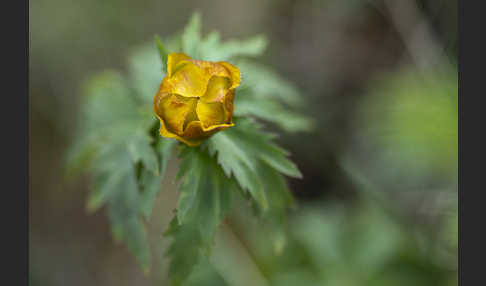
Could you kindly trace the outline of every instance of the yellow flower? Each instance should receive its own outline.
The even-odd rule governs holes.
[[[205,139],[217,132],[233,126],[233,103],[235,89],[241,82],[240,72],[238,68],[226,62],[214,62],[195,60],[183,53],[172,53],[168,55],[167,73],[161,84],[157,93],[154,98],[154,110],[161,123],[160,132],[162,136],[179,140],[190,146],[197,146]]]

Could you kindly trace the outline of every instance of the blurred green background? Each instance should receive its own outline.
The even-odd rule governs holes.
[[[89,176],[73,181],[65,178],[64,153],[73,141],[83,81],[93,73],[112,68],[126,71],[126,56],[141,44],[152,41],[154,34],[168,36],[181,30],[194,10],[202,11],[204,31],[219,30],[224,37],[245,37],[263,33],[269,37],[270,45],[262,60],[298,86],[304,96],[305,112],[316,120],[317,126],[313,132],[281,133],[279,143],[288,149],[304,175],[303,180],[290,180],[290,185],[297,200],[298,208],[289,213],[288,237],[261,224],[246,208],[236,208],[218,236],[212,262],[194,273],[190,283],[196,285],[457,285],[457,119],[457,1],[329,0],[296,0],[114,1],[30,0],[30,193],[30,285],[167,285],[167,260],[163,257],[168,242],[161,237],[171,217],[177,199],[176,186],[170,183],[176,171],[178,160],[170,160],[167,186],[157,200],[148,226],[153,256],[153,266],[150,275],[145,276],[123,244],[114,244],[104,210],[88,215],[84,205],[89,189]]]

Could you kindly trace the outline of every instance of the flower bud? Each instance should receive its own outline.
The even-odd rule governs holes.
[[[241,82],[240,72],[238,68],[226,62],[214,62],[195,60],[183,53],[172,53],[168,55],[167,73],[161,84],[157,93],[154,98],[154,111],[160,122],[160,135],[169,138],[174,138],[190,146],[197,146],[205,139],[217,132],[233,126],[233,105],[235,89]]]

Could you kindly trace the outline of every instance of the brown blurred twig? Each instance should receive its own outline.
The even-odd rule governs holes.
[[[423,70],[428,70],[436,67],[440,65],[451,65],[445,53],[444,48],[440,45],[427,21],[417,6],[417,3],[413,0],[403,0],[399,1],[393,0],[382,0],[390,15],[390,19],[403,40],[406,47],[417,67]]]

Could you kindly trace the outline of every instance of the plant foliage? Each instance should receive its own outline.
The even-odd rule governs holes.
[[[154,44],[143,46],[133,52],[129,59],[129,71],[127,77],[115,71],[107,71],[94,76],[87,84],[81,106],[81,116],[78,121],[78,137],[69,154],[70,171],[84,170],[91,174],[93,191],[89,195],[87,207],[93,211],[106,206],[115,240],[124,241],[145,271],[150,267],[150,253],[146,238],[145,221],[150,218],[153,202],[162,187],[161,183],[170,155],[177,149],[180,163],[177,179],[180,193],[176,214],[165,234],[173,239],[168,251],[171,261],[169,273],[174,284],[182,284],[190,274],[196,264],[209,256],[217,228],[231,208],[232,196],[237,193],[246,194],[262,214],[282,220],[288,207],[293,206],[293,199],[284,176],[301,178],[302,174],[288,157],[289,153],[274,143],[275,136],[265,131],[260,121],[272,122],[286,131],[305,131],[312,127],[312,122],[297,111],[301,106],[297,88],[269,68],[249,57],[261,56],[267,45],[267,40],[261,35],[244,40],[233,40],[222,41],[218,32],[212,32],[205,36],[201,35],[201,15],[195,13],[181,34],[163,41],[157,36]],[[175,149],[176,141],[160,137],[158,133],[159,124],[152,112],[152,100],[165,73],[168,52],[182,51],[194,58],[204,60],[227,60],[242,68],[243,87],[236,91],[235,116],[235,126],[210,138],[201,147],[193,148],[181,144]]]

